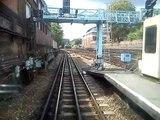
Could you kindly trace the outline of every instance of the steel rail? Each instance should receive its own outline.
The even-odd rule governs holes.
[[[64,61],[64,57],[62,57],[62,59],[60,61],[57,72],[56,73],[54,80],[52,84],[51,89],[49,94],[45,105],[43,111],[41,115],[40,120],[45,120],[46,114],[49,108],[49,106],[53,93],[53,91],[55,87],[56,81],[57,83],[58,76],[60,72],[62,65]]]
[[[97,103],[96,100],[93,95],[86,82],[85,79],[80,71],[79,67],[73,59],[71,56],[73,62],[76,67],[76,68],[84,83],[88,91],[91,96],[91,98],[93,102],[93,103],[95,106],[96,110],[98,113],[99,119],[102,120],[106,120],[106,119],[104,115],[100,109],[100,108]]]
[[[68,57],[68,61],[70,73],[71,77],[72,83],[74,94],[75,99],[76,103],[76,107],[78,115],[78,120],[82,120],[81,111],[80,110],[80,106],[78,100],[77,93],[74,80],[73,73],[71,66],[70,60],[71,61]]]
[[[66,60],[66,53],[65,55],[64,60],[62,68],[62,72],[60,80],[60,84],[58,94],[58,96],[55,109],[54,120],[57,120],[58,112],[59,105],[60,101],[60,97],[62,90],[61,92],[63,80],[65,66]]]

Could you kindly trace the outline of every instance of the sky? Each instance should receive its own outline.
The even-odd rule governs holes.
[[[95,24],[87,24],[85,25],[81,24],[77,24],[73,23],[72,25],[67,23],[62,23],[64,24],[59,24],[61,25],[64,32],[64,38],[70,39],[71,40],[76,38],[80,38],[85,34],[88,29],[90,29],[90,28],[95,26]],[[108,5],[115,1],[117,0],[70,0],[70,7],[72,8],[76,8],[93,9],[100,9],[98,8],[106,9],[107,3]],[[63,0],[45,0],[45,1],[48,7],[49,6],[50,6],[58,8],[62,8],[63,2]],[[145,6],[145,1],[147,0],[130,0],[136,7],[137,10],[141,9],[139,8],[144,8]],[[159,8],[157,7],[160,6],[160,0],[157,0],[157,4],[156,4],[155,8]]]

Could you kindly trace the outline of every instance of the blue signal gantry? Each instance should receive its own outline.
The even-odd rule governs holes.
[[[142,17],[140,13],[141,12],[131,11],[107,11],[103,9],[70,9],[70,14],[63,14],[62,10],[63,9],[59,8],[48,7],[48,11],[44,11],[43,18],[46,22],[50,22],[65,23],[78,23],[87,24],[91,24],[95,23],[96,24],[100,22],[103,23],[107,22],[112,23],[127,23],[134,24],[140,22]]]
[[[43,11],[43,20],[47,22],[66,23],[72,23],[91,24],[95,24],[97,25],[97,29],[96,46],[96,61],[97,69],[99,70],[103,68],[103,64],[102,47],[102,33],[103,33],[102,29],[102,25],[107,22],[109,23],[116,24],[136,24],[142,21],[143,16],[145,11],[141,12],[133,11],[109,11],[102,9],[74,9],[70,8],[69,13],[64,12],[62,8],[46,7],[48,6],[46,6]]]

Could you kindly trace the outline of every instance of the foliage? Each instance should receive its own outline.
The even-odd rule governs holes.
[[[56,23],[52,23],[51,26],[51,30],[54,36],[54,40],[56,41],[58,46],[62,44],[63,38],[63,31],[60,25]]]
[[[127,40],[135,40],[142,39],[143,35],[142,24],[139,28],[138,26],[137,29],[133,32],[132,32],[127,35]]]
[[[115,10],[126,11],[135,11],[135,6],[128,0],[118,0],[114,2],[109,6],[110,11],[111,10]]]
[[[75,38],[77,39],[73,39],[71,42],[72,47],[73,46],[76,45],[80,45],[82,43],[82,39],[80,38]]]
[[[126,39],[127,33],[128,35],[131,31],[135,30],[136,26],[132,26],[124,24],[113,24],[112,27],[112,36],[113,42],[117,41],[119,42],[123,40],[125,37]],[[125,11],[135,11],[135,6],[128,0],[118,0],[114,2],[109,6],[109,9],[113,11],[113,10],[118,11],[116,10]]]
[[[82,39],[80,38],[76,38],[78,39],[74,39],[75,43],[75,45],[78,45],[82,43]]]

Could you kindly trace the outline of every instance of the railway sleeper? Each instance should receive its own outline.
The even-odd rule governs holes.
[[[84,105],[92,102],[90,101],[92,100],[85,98],[87,99],[80,99],[79,102],[80,105]]]
[[[71,90],[63,90],[63,93],[66,94],[72,94],[74,92]]]
[[[72,90],[72,88],[70,87],[64,87],[66,88],[62,88],[62,90]]]
[[[72,85],[70,84],[63,84],[63,87],[72,87]]]
[[[61,100],[60,103],[61,104],[73,104],[74,100],[75,99],[71,99],[65,98]]]
[[[77,118],[77,114],[75,113],[71,113],[67,112],[69,113],[62,112],[58,115],[58,119],[61,120],[69,120],[67,119],[72,120],[78,119]],[[82,114],[82,119],[85,120],[98,120],[98,114],[94,112],[85,112],[83,113]]]
[[[76,120],[77,118],[77,114],[75,113],[67,113],[63,112],[59,114],[58,117],[59,120]]]
[[[83,98],[89,98],[89,95],[85,93],[83,94],[78,94],[78,97],[82,99]]]
[[[69,120],[67,119],[72,120],[76,120],[77,118],[77,114],[75,113],[69,112],[71,113],[67,112],[69,113],[61,112],[58,116],[58,120]],[[82,113],[82,116],[83,120],[100,120],[98,118],[98,114],[97,114],[94,112],[84,112],[86,113]],[[48,120],[50,120],[54,118],[54,114],[53,113],[49,113],[48,116]]]
[[[60,107],[59,111],[66,113],[70,112],[75,113],[76,113],[76,109],[75,105],[60,105]]]
[[[106,117],[109,116],[114,115],[116,114],[112,111],[103,111],[103,113]]]
[[[96,119],[94,120],[98,119],[98,114],[95,112],[86,112],[82,113],[82,118],[85,120],[91,120]]]
[[[81,85],[82,86],[77,86],[76,84],[76,90],[78,91],[79,90],[83,90],[86,91],[86,88],[85,87]],[[82,89],[82,88],[83,88],[84,89]]]
[[[87,93],[86,92],[85,90],[77,90],[77,94]]]
[[[83,83],[76,83],[76,86],[79,87],[83,86]]]

